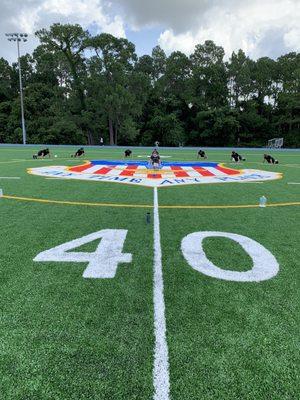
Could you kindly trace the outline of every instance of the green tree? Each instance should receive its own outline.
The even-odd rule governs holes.
[[[206,41],[203,45],[198,44],[195,49],[194,53],[190,57],[192,65],[193,80],[192,85],[194,92],[194,100],[193,102],[199,110],[204,110],[213,107],[222,107],[228,104],[228,93],[227,76],[224,61],[223,63],[224,54],[224,50],[221,46],[216,46],[213,41]]]
[[[131,127],[129,143],[133,139],[133,135],[137,133],[136,127],[134,127],[134,118],[143,112],[138,100],[140,92],[144,89],[141,80],[138,87],[134,85],[138,78],[137,76],[138,72],[134,68],[137,57],[135,53],[135,46],[127,40],[122,38],[120,39],[108,34],[101,34],[90,39],[89,43],[95,54],[91,71],[90,79],[93,83],[97,81],[98,95],[98,100],[107,118],[109,134],[109,140],[111,145],[117,144],[119,137],[124,140],[126,137],[124,134],[125,126]]]
[[[12,83],[12,79],[13,71],[9,64],[4,58],[0,58],[0,102],[6,101],[12,99],[13,95]]]
[[[247,58],[245,54],[241,49],[237,53],[233,52],[229,62],[226,65],[228,72],[228,80],[230,92],[230,102],[231,106],[235,107],[239,107],[240,102],[244,102],[249,100],[251,95],[253,91],[253,85],[252,72],[254,68],[254,63],[248,56]]]
[[[61,64],[67,68],[65,71],[65,80],[61,84],[70,89],[68,96],[72,99],[74,89],[75,95],[75,100],[73,103],[73,113],[77,114],[77,118],[75,118],[79,126],[85,134],[89,144],[92,144],[92,138],[85,119],[80,117],[86,110],[85,88],[84,83],[86,76],[86,69],[84,59],[84,50],[88,47],[90,35],[87,30],[85,32],[79,24],[73,25],[68,24],[64,25],[57,23],[51,26],[49,30],[43,29],[36,32],[36,35],[39,39],[45,51],[61,56]]]

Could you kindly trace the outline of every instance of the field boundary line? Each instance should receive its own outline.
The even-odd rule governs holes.
[[[248,208],[259,208],[259,204],[254,204],[250,205],[175,205],[159,206],[160,209],[227,209]],[[272,203],[266,204],[266,207],[270,207],[289,206],[296,206],[300,205],[300,202],[287,202],[285,203]]]
[[[90,202],[80,202],[70,201],[56,200],[35,198],[14,196],[10,195],[2,195],[1,198],[11,200],[31,202],[35,202],[47,204],[51,204],[72,205],[79,206],[102,207],[108,207],[131,208],[154,208],[154,205],[142,204],[102,203]],[[251,204],[247,205],[159,205],[158,208],[161,209],[227,209],[250,208],[259,208],[259,204]],[[293,202],[271,203],[267,204],[266,207],[295,206],[300,206],[300,201],[298,202]]]
[[[158,198],[158,192],[156,186],[154,189],[154,274],[153,278],[154,284],[153,292],[154,308],[154,322],[155,344],[154,356],[153,381],[155,391],[154,396],[154,400],[168,400],[170,388],[169,377],[168,344],[167,346],[166,331],[165,304],[164,297],[164,290],[162,264],[162,255],[160,229],[159,213]]]
[[[65,201],[57,200],[41,199],[37,198],[19,197],[17,196],[3,195],[2,198],[7,199],[9,199],[21,201],[34,202],[50,204],[74,205],[86,206],[99,207],[116,207],[127,208],[125,207],[132,208],[153,208],[153,206],[151,205],[135,204],[129,204],[107,203],[103,203],[83,202]]]

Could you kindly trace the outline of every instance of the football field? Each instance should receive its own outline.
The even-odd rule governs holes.
[[[111,182],[59,179],[31,174],[29,169],[50,166],[79,166],[90,160],[123,160],[123,149],[96,148],[86,149],[84,160],[69,157],[75,148],[60,147],[49,149],[56,158],[33,160],[32,155],[39,147],[0,147],[0,187],[3,191],[0,204],[0,398],[4,400],[150,400],[287,400],[300,399],[299,358],[300,192],[300,151],[275,151],[271,153],[280,161],[278,165],[262,164],[262,150],[244,150],[245,162],[232,165],[229,150],[207,150],[208,160],[236,170],[245,168],[281,173],[283,178],[266,181],[182,185],[155,188]],[[163,149],[159,152],[173,161],[196,161],[196,150],[180,149]],[[133,149],[133,160],[142,160],[150,153],[150,149]],[[261,195],[267,197],[267,207],[258,207]]]

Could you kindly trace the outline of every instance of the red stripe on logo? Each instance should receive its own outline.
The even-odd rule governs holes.
[[[135,173],[138,167],[138,165],[128,165],[120,174],[120,176],[133,176]]]
[[[183,170],[182,167],[178,166],[172,166],[170,167],[172,171],[182,171]]]
[[[104,175],[110,172],[113,168],[114,167],[108,168],[110,167],[104,167],[100,169],[93,172],[93,174],[97,174]]]
[[[124,170],[118,175],[123,176],[133,176],[135,174],[135,170]]]
[[[175,178],[176,177],[189,177],[189,174],[187,172],[183,171],[177,171],[179,172],[174,171]]]
[[[198,172],[201,176],[214,176],[216,175],[211,172],[201,167],[193,167],[194,170]]]
[[[182,167],[178,166],[172,166],[170,167],[171,169],[174,173],[175,177],[189,177],[189,174],[185,171],[184,171]]]
[[[239,174],[239,171],[237,170],[226,168],[220,166],[216,166],[215,168],[220,171],[228,175],[235,175]]]
[[[128,165],[126,168],[126,170],[136,170],[138,167],[138,165],[136,165],[130,164],[132,165]]]
[[[90,163],[88,164],[83,164],[85,165],[76,166],[68,169],[71,171],[74,172],[82,172],[91,167],[92,167],[92,164]]]
[[[161,179],[162,177],[162,175],[160,174],[147,174],[147,178],[154,179]]]

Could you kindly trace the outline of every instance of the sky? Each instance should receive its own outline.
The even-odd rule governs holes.
[[[0,0],[0,56],[11,62],[16,61],[16,52],[15,43],[6,41],[5,33],[22,32],[30,34],[28,42],[22,44],[22,53],[31,52],[39,44],[33,33],[40,28],[47,28],[53,23],[79,23],[93,34],[104,32],[110,33],[118,37],[125,37],[136,45],[137,55],[150,54],[153,46],[160,45],[169,54],[173,51],[179,50],[187,54],[192,53],[196,44],[202,43],[206,40],[212,40],[218,45],[223,46],[227,60],[234,50],[243,49],[246,54],[254,59],[265,56],[274,58],[292,51],[300,52],[300,0],[150,0],[16,0]]]

